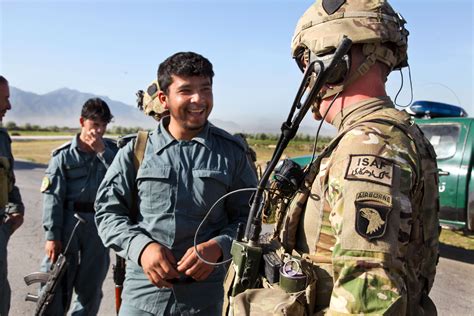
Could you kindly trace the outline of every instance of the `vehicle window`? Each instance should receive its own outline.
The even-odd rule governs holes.
[[[457,142],[459,136],[460,130],[460,126],[455,124],[421,124],[420,127],[427,138],[432,144],[437,155],[437,159],[446,159],[451,157],[455,155]]]

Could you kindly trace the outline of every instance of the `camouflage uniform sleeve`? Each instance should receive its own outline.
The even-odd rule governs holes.
[[[406,311],[407,297],[405,280],[406,272],[403,261],[410,234],[412,209],[409,197],[415,178],[414,164],[416,155],[413,145],[403,133],[394,127],[374,124],[352,130],[343,138],[329,160],[325,197],[331,209],[330,221],[336,240],[333,251],[334,285],[329,308],[328,315],[379,314],[403,315]]]
[[[66,197],[66,189],[67,187],[66,178],[62,164],[62,156],[60,152],[52,156],[41,185],[41,191],[43,194],[43,226],[45,233],[46,240],[61,240],[62,235],[64,212],[64,205]]]
[[[8,202],[5,207],[5,213],[9,214],[18,213],[24,214],[24,206],[19,189],[15,183],[16,181],[14,173],[14,160],[11,149],[11,140],[9,136],[5,130],[0,130],[0,141],[4,142],[7,147],[8,154],[8,158],[10,166],[8,173],[9,181],[11,181],[11,190],[8,194]]]

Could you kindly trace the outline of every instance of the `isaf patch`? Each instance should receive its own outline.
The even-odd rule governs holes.
[[[356,213],[355,229],[359,235],[369,240],[374,240],[383,237],[386,231],[388,224],[388,218],[392,208],[392,197],[388,194],[370,191],[364,191],[357,193],[355,201]]]
[[[42,181],[40,191],[42,193],[44,192],[50,187],[51,183],[50,179],[46,176],[42,179]]]
[[[367,181],[391,187],[393,182],[394,164],[392,161],[385,158],[373,155],[350,155],[350,161],[347,168],[345,176],[345,180]]]

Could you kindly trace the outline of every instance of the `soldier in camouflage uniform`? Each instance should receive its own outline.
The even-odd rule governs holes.
[[[304,183],[282,216],[281,229],[274,234],[284,251],[301,259],[304,266],[309,266],[312,273],[308,273],[309,285],[302,300],[306,314],[349,315],[371,314],[402,315],[436,315],[436,308],[428,296],[434,280],[438,252],[439,212],[437,166],[433,149],[409,115],[396,109],[384,90],[388,73],[407,65],[407,31],[404,26],[405,22],[386,1],[378,0],[359,1],[353,0],[320,0],[311,6],[300,19],[292,43],[293,55],[302,70],[313,60],[330,59],[343,34],[348,36],[354,43],[348,55],[347,69],[330,78],[313,107],[313,116],[319,120],[323,119],[338,128],[338,135],[309,167]],[[254,314],[245,302],[259,290],[253,290],[236,297],[236,314]],[[278,299],[281,307],[281,295]]]
[[[24,207],[19,190],[15,185],[15,179],[13,171],[13,158],[11,150],[11,141],[6,129],[0,127],[0,316],[5,316],[9,313],[11,292],[7,277],[7,243],[12,233],[22,225],[23,219]],[[6,112],[11,109],[9,98],[9,88],[8,81],[2,76],[0,76],[0,124]]]

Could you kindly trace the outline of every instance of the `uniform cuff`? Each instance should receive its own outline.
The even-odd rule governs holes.
[[[224,235],[220,235],[222,236],[218,236],[211,239],[215,241],[216,241],[220,248],[221,248],[223,257],[222,260],[223,262],[231,257],[230,249],[231,251],[232,239],[228,236]]]
[[[142,235],[138,235],[132,239],[129,246],[128,257],[128,258],[134,262],[138,265],[139,265],[139,260],[142,252],[146,246],[150,243],[155,242],[154,240],[149,237],[145,235],[141,234]]]
[[[55,230],[46,231],[45,234],[46,241],[47,240],[61,240],[61,231],[59,229],[55,229]]]

